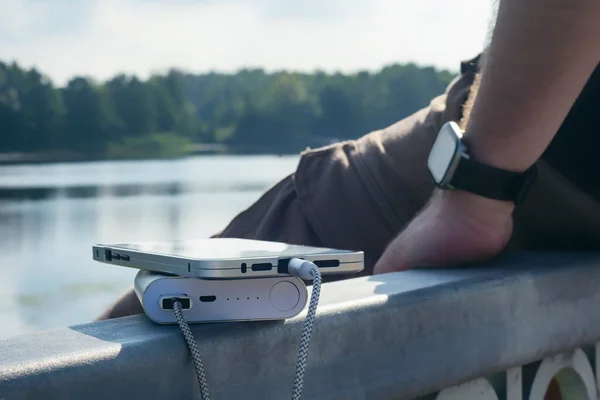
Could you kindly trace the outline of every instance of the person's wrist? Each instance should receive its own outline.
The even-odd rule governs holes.
[[[514,203],[510,202],[487,198],[476,194],[460,190],[436,190],[433,196],[433,202],[437,202],[444,213],[449,213],[473,220],[486,225],[503,224],[507,218],[511,218],[512,211],[514,210]]]

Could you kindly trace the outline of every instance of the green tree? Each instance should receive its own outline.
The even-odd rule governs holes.
[[[88,79],[80,76],[69,81],[63,92],[64,100],[67,110],[67,116],[65,132],[66,146],[69,150],[93,154],[103,154],[109,142],[118,138],[120,132],[124,131],[124,125],[118,118],[110,102],[110,98],[103,87]]]
[[[49,80],[34,69],[27,71],[21,69],[15,64],[9,66],[0,62],[0,120],[3,132],[0,139],[0,148],[5,148],[10,151],[36,151],[60,147],[60,134],[62,130],[65,114],[65,109],[59,91],[55,89]]]
[[[84,77],[74,77],[64,88],[58,89],[42,74],[35,69],[25,70],[15,64],[0,63],[0,152],[12,151],[39,152],[62,150],[98,156],[108,155],[118,157],[152,155],[173,155],[185,153],[200,143],[224,143],[234,151],[253,152],[297,152],[308,146],[315,147],[335,141],[356,138],[375,129],[380,129],[422,108],[434,97],[442,94],[455,75],[451,72],[409,63],[389,65],[376,72],[361,71],[351,74],[316,72],[311,74],[286,72],[268,73],[261,69],[243,69],[233,74],[211,72],[198,75],[172,69],[163,74],[155,74],[146,80],[130,75],[120,74],[103,83]]]
[[[27,82],[23,96],[21,117],[25,125],[21,137],[21,148],[24,149],[32,148],[36,151],[46,150],[50,149],[55,150],[60,148],[66,113],[66,110],[59,91],[53,87],[52,83],[48,79],[44,77],[36,70],[32,69],[26,73],[25,78]]]
[[[15,75],[22,74],[21,70],[15,65],[10,66],[0,62],[0,129],[2,133],[0,135],[0,148],[3,151],[15,151],[19,150],[19,146],[21,126],[20,112],[21,110],[21,97],[18,83]]]
[[[155,98],[153,95],[151,86],[143,83],[137,77],[120,74],[116,76],[105,84],[105,89],[108,94],[110,103],[114,109],[117,116],[123,124],[123,135],[128,136],[140,136],[146,134],[155,133],[157,126],[157,114],[155,104]]]

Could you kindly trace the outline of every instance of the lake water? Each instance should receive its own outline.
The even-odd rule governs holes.
[[[298,160],[296,156],[202,156],[175,160],[46,164],[40,165],[0,166],[0,337],[88,322],[95,318],[132,284],[136,270],[94,262],[91,257],[92,244],[147,240],[174,240],[207,237],[221,229],[238,213],[250,205],[273,184],[295,170]]]

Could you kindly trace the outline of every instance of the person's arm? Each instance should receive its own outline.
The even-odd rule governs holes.
[[[466,126],[464,138],[472,155],[483,162],[505,169],[523,171],[533,164],[548,146],[592,72],[600,61],[600,0],[500,0],[497,19],[490,46],[485,55],[478,94]]]
[[[485,55],[480,88],[464,134],[472,154],[494,165],[508,169],[524,170],[536,161],[550,142],[594,69],[600,61],[600,0],[501,0],[495,29],[490,47]]]
[[[600,0],[500,0],[497,18],[490,45],[484,56],[480,84],[465,130],[464,139],[472,156],[478,161],[509,170],[523,171],[536,162],[554,136],[600,59]],[[489,199],[461,191],[436,191],[427,206],[389,246],[375,268],[376,273],[405,269],[418,265],[440,266],[466,263],[484,260],[502,251],[509,239],[512,231],[511,214],[514,204]]]

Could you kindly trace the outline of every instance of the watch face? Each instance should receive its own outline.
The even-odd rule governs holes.
[[[428,162],[428,168],[436,184],[442,186],[446,186],[450,180],[452,173],[455,168],[460,155],[459,153],[460,139],[462,135],[460,129],[456,123],[452,122],[447,122],[441,129],[429,155]]]

